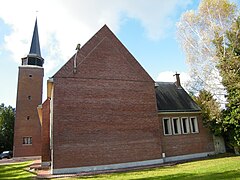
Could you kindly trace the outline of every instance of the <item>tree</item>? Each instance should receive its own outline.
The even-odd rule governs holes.
[[[0,104],[0,112],[1,114],[3,107],[4,109],[4,104],[2,104],[4,103]]]
[[[223,131],[223,127],[222,123],[221,114],[220,104],[214,99],[212,94],[209,92],[205,90],[201,90],[198,96],[193,97],[195,101],[199,106],[201,109],[203,121],[204,126],[208,128],[213,134],[217,136],[222,135]]]
[[[14,128],[14,124],[15,116],[14,112],[15,110],[11,106],[5,107],[4,104],[1,104],[0,107],[0,151],[7,150],[12,150],[13,148],[13,144]]]
[[[199,6],[197,11],[190,10],[186,12],[182,15],[180,20],[177,24],[177,38],[186,56],[186,61],[189,66],[192,79],[188,88],[191,92],[198,92],[202,89],[205,89],[211,92],[214,96],[220,94],[220,95],[224,93],[223,88],[221,85],[221,79],[219,76],[218,70],[216,67],[217,60],[215,57],[215,47],[213,43],[215,36],[215,32],[218,32],[219,35],[224,37],[224,32],[228,29],[236,15],[236,5],[228,1],[230,0],[202,0]],[[218,96],[215,98],[219,98]],[[222,99],[218,99],[219,101]]]
[[[217,56],[219,59],[218,67],[220,74],[222,77],[222,82],[227,92],[227,97],[226,95],[227,101],[226,108],[223,112],[225,131],[228,138],[229,144],[234,147],[236,151],[239,151],[240,143],[240,17],[238,17],[232,25],[229,31],[226,32],[226,38],[227,40],[225,44],[223,37],[216,33],[216,37],[214,42],[217,50]]]

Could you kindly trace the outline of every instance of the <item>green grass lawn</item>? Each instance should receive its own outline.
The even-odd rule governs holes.
[[[184,163],[172,166],[168,166],[162,167],[143,170],[134,171],[121,173],[116,173],[106,174],[91,176],[87,176],[75,178],[61,178],[61,180],[66,179],[74,180],[75,179],[86,179],[93,180],[91,179],[104,180],[126,180],[130,179],[153,180],[161,179],[165,180],[169,179],[174,180],[183,179],[189,180],[208,179],[212,180],[225,179],[227,180],[232,179],[240,179],[240,156],[223,157],[214,158]],[[24,170],[32,162],[24,162],[8,165],[0,165],[0,179],[32,179],[35,175]]]
[[[23,170],[28,167],[33,162],[29,161],[27,162],[16,163],[5,165],[0,165],[0,178],[1,180],[14,179],[32,179],[35,175],[31,173],[27,172],[29,171]]]
[[[156,180],[160,179],[167,180],[176,180],[180,179],[189,180],[199,180],[197,179],[206,180],[217,180],[222,179],[226,180],[233,179],[240,179],[240,156],[235,156],[233,157],[225,157],[212,159],[202,160],[191,162],[176,165],[172,166],[168,166],[150,169],[138,171],[122,173],[116,173],[93,176],[81,177],[77,179],[82,179],[113,180],[138,179],[145,180]],[[72,179],[76,179],[78,178],[70,178]]]

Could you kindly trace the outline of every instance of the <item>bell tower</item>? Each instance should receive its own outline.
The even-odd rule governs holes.
[[[14,133],[14,145],[13,149],[14,157],[33,156],[41,156],[41,124],[38,115],[37,108],[39,104],[42,104],[42,91],[44,71],[43,67],[44,60],[41,56],[39,37],[38,32],[37,19],[36,19],[34,28],[30,50],[29,54],[26,57],[22,58],[22,62],[19,67],[18,82],[17,94],[16,107],[16,115]]]

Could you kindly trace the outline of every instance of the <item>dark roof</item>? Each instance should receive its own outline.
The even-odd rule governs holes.
[[[41,57],[40,45],[39,41],[38,28],[37,23],[37,19],[36,19],[34,28],[34,32],[33,33],[31,45],[29,54],[33,54],[38,56]]]
[[[178,88],[173,82],[156,82],[156,89],[155,87],[157,103],[158,111],[161,112],[196,112],[201,110],[200,108],[193,100],[189,95],[182,87]]]

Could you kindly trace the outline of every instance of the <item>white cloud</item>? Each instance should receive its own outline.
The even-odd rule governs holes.
[[[140,20],[140,21],[142,25],[146,30],[150,38],[156,40],[166,35],[164,35],[169,28],[173,28],[174,23],[172,19],[175,14],[177,8],[181,7],[185,7],[192,1],[190,0],[173,0],[163,1],[155,0],[149,1],[143,0],[139,0],[137,1],[128,1],[125,8],[127,13],[129,17],[134,18]]]
[[[162,37],[169,28],[173,26],[171,18],[174,14],[176,8],[183,7],[190,3],[191,0],[173,0],[165,1],[153,0],[149,1],[141,0],[133,0],[129,1],[125,0],[103,0],[105,1],[91,0],[86,1],[84,0],[50,0],[52,1],[44,0],[39,1],[25,0],[18,1],[16,0],[9,0],[1,3],[0,10],[0,18],[4,20],[5,23],[11,26],[12,31],[9,35],[5,37],[5,49],[11,52],[14,60],[19,63],[20,58],[29,53],[29,51],[31,38],[37,9],[38,13],[38,25],[39,29],[40,43],[45,61],[46,72],[50,72],[55,67],[67,61],[75,52],[75,47],[77,43],[83,44],[101,27],[106,24],[116,33],[119,29],[123,19],[126,18],[130,18],[137,19],[146,31],[149,37],[153,39],[158,39]]]

